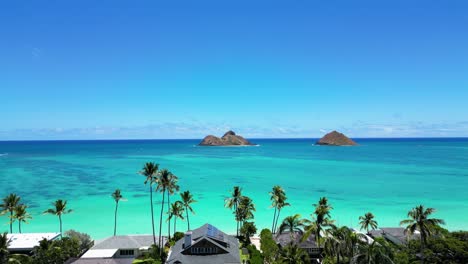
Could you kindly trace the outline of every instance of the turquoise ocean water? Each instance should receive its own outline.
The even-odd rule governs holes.
[[[11,192],[18,193],[29,206],[34,218],[29,224],[23,226],[23,232],[52,232],[58,230],[58,220],[53,216],[40,214],[56,199],[67,199],[74,213],[64,216],[64,229],[74,229],[91,234],[96,240],[113,234],[114,202],[109,194],[119,187],[128,201],[120,203],[118,233],[123,234],[151,233],[151,226],[148,187],[143,184],[145,178],[137,173],[146,161],[153,161],[170,170],[180,178],[181,190],[190,190],[198,201],[193,207],[197,214],[190,216],[192,228],[208,222],[227,232],[235,233],[235,223],[232,213],[224,207],[224,199],[235,184],[241,186],[244,194],[251,197],[256,205],[255,221],[259,229],[271,226],[273,211],[270,207],[269,192],[274,184],[283,186],[292,205],[281,212],[283,217],[297,212],[308,218],[312,210],[312,205],[322,196],[327,196],[334,208],[332,216],[341,225],[358,227],[358,217],[370,210],[374,213],[380,226],[396,226],[406,215],[407,211],[416,205],[423,204],[438,209],[436,216],[445,219],[449,230],[468,229],[468,139],[358,139],[359,147],[332,147],[314,146],[314,139],[258,139],[253,141],[261,145],[256,147],[197,147],[198,140],[83,141],[0,142],[0,198]],[[155,218],[159,219],[161,194],[154,194]],[[1,216],[0,221],[0,231],[8,231],[7,217]],[[186,222],[178,220],[178,229],[186,230]]]

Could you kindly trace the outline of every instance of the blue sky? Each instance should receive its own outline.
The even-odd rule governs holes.
[[[468,1],[462,1],[148,1],[3,1],[0,8],[0,140],[25,139],[182,138],[199,138],[207,134],[221,134],[229,128],[248,137],[317,137],[330,130],[338,129],[354,137],[403,137],[468,136]]]

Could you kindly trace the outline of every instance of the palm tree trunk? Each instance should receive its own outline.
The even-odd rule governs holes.
[[[168,189],[167,195],[168,201],[167,199],[168,209],[168,214],[170,214],[170,193]],[[171,239],[171,235],[170,226],[171,224],[169,220],[168,222],[168,237],[169,241]]]
[[[188,211],[187,205],[185,208],[186,212],[187,221],[188,227],[187,231],[191,230],[190,229],[190,225]]]
[[[272,225],[272,229],[271,230],[274,235],[275,231],[274,231],[276,215],[277,208],[275,205],[274,216]]]
[[[61,215],[57,216],[59,217],[60,231],[60,236],[62,239],[62,222]]]
[[[174,220],[174,229],[173,230],[175,235],[176,231],[176,223],[177,217],[175,217]]]
[[[10,214],[10,233],[12,234],[13,233],[12,229],[13,219],[13,212],[11,209]]]
[[[278,209],[278,212],[275,225],[274,228],[274,234],[276,234],[277,226],[278,223],[281,210],[282,209]]]
[[[424,236],[422,231],[420,237],[420,242],[421,246],[420,247],[421,259],[421,263],[424,264],[424,243],[425,239],[422,237]]]
[[[162,244],[161,232],[162,230],[162,217],[164,208],[165,194],[165,187],[163,190],[161,207],[160,220],[159,237],[159,242],[158,247],[162,249],[163,248],[161,244]],[[162,255],[163,250],[160,250],[161,257]]]
[[[154,217],[153,208],[152,190],[152,185],[151,182],[149,186],[150,196],[151,213],[152,229],[153,239],[153,243],[156,244],[155,235]]]
[[[19,219],[18,221],[19,233],[21,234],[22,233],[21,228],[21,222]]]
[[[238,216],[237,218],[238,214],[237,206],[238,205],[234,204],[235,218],[237,227],[236,228],[236,235],[238,238],[239,234],[239,225]]]
[[[116,232],[117,218],[118,202],[116,202],[115,212],[115,216],[114,219],[115,217],[114,221],[115,219],[114,224],[114,236],[116,236]],[[155,239],[153,236],[153,240]]]

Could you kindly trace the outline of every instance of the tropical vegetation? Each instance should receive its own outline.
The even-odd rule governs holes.
[[[114,236],[116,236],[117,224],[117,217],[118,205],[120,200],[124,198],[123,197],[120,189],[116,189],[111,195],[114,200],[116,204],[115,206],[114,219]]]
[[[67,208],[67,202],[66,200],[58,199],[52,204],[53,206],[54,207],[49,209],[45,211],[44,210],[44,214],[52,214],[57,216],[59,220],[60,236],[62,236],[62,217],[63,215],[71,213],[73,210]]]

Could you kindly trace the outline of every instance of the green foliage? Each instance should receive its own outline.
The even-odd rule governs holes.
[[[64,239],[53,241],[49,241],[45,239],[40,242],[39,246],[36,246],[33,251],[34,253],[34,264],[56,264],[63,263],[70,258],[79,256],[81,252],[80,249],[80,244],[78,240],[69,238],[62,238]]]
[[[459,240],[464,242],[468,242],[468,231],[455,231],[457,232],[452,232],[451,235],[455,238]]]
[[[176,242],[181,239],[184,238],[184,233],[182,232],[176,232],[171,239],[172,241]]]
[[[268,263],[273,263],[277,256],[279,251],[279,249],[276,243],[273,239],[272,232],[268,229],[263,229],[260,234],[260,240],[261,248],[260,248],[263,253],[265,263],[270,264]]]
[[[246,247],[249,252],[250,258],[249,262],[252,264],[263,264],[263,257],[260,251],[253,245],[249,245]]]
[[[424,249],[424,258],[426,263],[446,263],[450,264],[461,263],[468,263],[468,241],[461,240],[464,238],[464,235],[459,232],[449,233],[445,236],[430,237],[427,241],[427,245]],[[410,242],[407,249],[403,250],[401,254],[405,254],[410,261],[416,261],[419,259],[415,256],[419,253],[420,247],[420,241],[415,240]],[[405,263],[403,262],[395,262],[398,263]]]
[[[279,258],[278,259],[279,263],[288,263],[303,264],[310,263],[310,260],[307,253],[296,245],[294,244],[290,244],[280,250]]]
[[[9,262],[7,263],[12,264],[33,264],[33,258],[27,255],[19,254],[12,254],[14,255],[10,255]]]
[[[75,240],[78,241],[80,249],[80,252],[83,252],[87,250],[93,246],[94,244],[94,242],[89,235],[85,233],[81,233],[77,231],[73,230],[69,230],[65,232],[65,236]]]
[[[139,260],[152,261],[156,261],[155,263],[164,263],[166,260],[167,256],[167,252],[163,249],[162,249],[157,246],[156,245],[152,245],[148,252],[144,253],[139,259]],[[154,262],[137,262],[140,263],[152,263]]]
[[[9,241],[7,238],[7,234],[6,232],[2,234],[0,234],[0,263],[5,263],[8,261],[9,255],[8,247],[9,245]]]
[[[156,260],[152,258],[146,258],[144,259],[137,259],[133,261],[133,264],[161,264],[161,261],[160,260]]]
[[[244,222],[240,230],[240,232],[245,240],[243,242],[246,244],[250,244],[250,236],[254,235],[257,231],[257,229],[254,223],[252,222]]]

